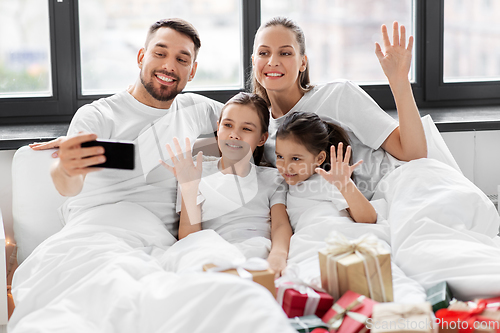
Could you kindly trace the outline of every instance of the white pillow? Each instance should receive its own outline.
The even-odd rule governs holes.
[[[58,214],[58,207],[67,199],[58,193],[53,184],[49,172],[50,166],[55,160],[50,156],[55,150],[34,151],[26,145],[17,150],[13,158],[12,165],[12,204],[14,236],[18,248],[17,253],[18,262],[21,263],[34,249],[37,246],[47,238],[62,229],[63,225]]]

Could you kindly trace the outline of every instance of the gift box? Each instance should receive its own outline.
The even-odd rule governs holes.
[[[420,333],[432,333],[434,329],[434,323],[432,315],[432,308],[429,302],[423,302],[425,303],[411,304],[383,303],[374,305],[372,316],[367,325],[371,333],[390,333],[397,332]]]
[[[500,333],[500,311],[496,311],[488,307],[488,302],[484,300],[479,300],[477,304],[473,302],[466,303],[462,302],[457,302],[451,305],[446,309],[441,309],[436,312],[436,318],[439,328],[439,332],[446,333],[460,333],[464,332],[485,333]]]
[[[252,258],[241,264],[225,263],[216,263],[218,264],[211,263],[203,265],[203,270],[209,272],[221,272],[236,275],[253,281],[263,286],[270,291],[276,299],[276,290],[274,282],[274,278],[275,274],[273,270],[269,268],[269,266],[266,260],[259,258]]]
[[[384,249],[374,235],[367,234],[355,240],[349,240],[339,233],[335,232],[326,240],[327,248],[319,251],[319,260],[321,275],[321,286],[336,300],[348,290],[350,290],[379,302],[393,302],[393,296],[391,258],[390,251]]]
[[[348,290],[332,307],[322,318],[322,321],[326,323],[330,332],[345,333],[364,333],[369,330],[367,325],[370,321],[369,318],[371,318],[373,307],[379,303],[355,292]]]
[[[314,315],[307,315],[309,316],[294,317],[289,319],[289,322],[294,329],[299,332],[302,332],[307,333],[312,331],[310,330],[318,329],[322,328],[326,330],[327,326],[318,316]]]
[[[314,314],[319,317],[322,317],[332,306],[334,301],[332,297],[328,294],[324,292],[311,290],[305,293],[301,293],[301,292],[294,289],[285,289],[283,297],[283,303],[282,305],[283,309],[289,318],[298,317],[304,316],[309,314],[307,310],[305,314],[306,308],[310,307],[308,303],[311,303],[311,293],[315,293],[316,300],[314,300]],[[279,288],[278,293],[279,295]]]
[[[447,282],[443,281],[434,286],[430,288],[426,291],[427,296],[426,300],[430,303],[432,307],[434,312],[440,309],[446,308],[449,306],[450,302],[453,298],[453,294],[452,294]]]

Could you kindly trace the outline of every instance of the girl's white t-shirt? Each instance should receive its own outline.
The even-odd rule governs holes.
[[[292,228],[296,229],[300,220],[304,217],[308,219],[314,215],[318,214],[332,218],[339,217],[351,217],[347,211],[348,205],[345,199],[338,189],[333,185],[325,180],[320,174],[314,174],[306,180],[295,185],[289,185],[289,189],[287,195],[287,211]]]
[[[230,243],[238,243],[254,237],[263,237],[270,240],[271,223],[270,208],[277,204],[286,204],[286,198],[287,186],[284,180],[275,168],[256,166],[252,163],[250,171],[244,178],[233,174],[223,174],[220,170],[220,159],[203,162],[203,169],[197,201],[201,206],[202,229],[213,229]],[[177,202],[177,212],[181,211],[181,191],[178,191]]]
[[[371,198],[375,186],[384,175],[396,167],[394,159],[380,147],[387,138],[398,126],[398,122],[380,108],[372,98],[363,90],[352,82],[344,80],[340,80],[316,86],[305,94],[289,112],[314,112],[324,119],[341,126],[346,130],[351,142],[353,154],[353,163],[361,159],[365,162],[354,171],[354,179],[360,190],[367,198]],[[276,142],[276,132],[285,119],[286,115],[279,118],[273,118],[271,113],[269,129],[269,137],[265,144],[264,159],[272,165],[276,164],[275,148]]]

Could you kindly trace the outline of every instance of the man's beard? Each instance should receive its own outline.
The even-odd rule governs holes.
[[[180,91],[173,89],[169,91],[169,88],[174,88],[172,87],[165,87],[161,86],[161,88],[157,89],[156,90],[152,81],[148,83],[145,82],[142,71],[141,72],[140,79],[147,92],[155,99],[159,101],[169,101],[174,99],[181,91]],[[179,80],[178,76],[177,76],[170,73],[168,75],[172,77],[178,82]]]

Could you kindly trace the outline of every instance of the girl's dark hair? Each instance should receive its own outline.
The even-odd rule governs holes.
[[[345,155],[347,147],[350,143],[349,137],[343,128],[335,124],[323,120],[316,114],[308,112],[293,112],[286,115],[284,120],[277,131],[276,138],[285,139],[290,138],[305,146],[308,151],[316,155],[322,151],[326,151],[326,159],[320,167],[327,171],[330,170],[330,148],[333,144],[336,148],[339,142],[343,142],[343,154]]]
[[[289,18],[283,17],[275,17],[260,26],[255,36],[256,36],[265,28],[276,26],[281,26],[288,29],[294,33],[300,50],[300,55],[303,56],[306,54],[306,49],[305,36],[302,30],[298,24]],[[270,105],[269,98],[266,89],[257,81],[253,69],[250,75],[250,83],[252,92],[259,95],[261,97]],[[306,69],[303,71],[298,73],[299,83],[299,88],[303,93],[310,91],[314,86],[310,84],[309,71],[309,64],[306,62]],[[256,45],[255,44],[256,37],[254,41],[253,51],[255,52]]]
[[[219,123],[221,122],[224,111],[226,107],[232,104],[245,105],[251,106],[256,112],[259,117],[261,128],[260,126],[261,134],[268,133],[270,115],[268,107],[266,101],[258,95],[251,93],[241,92],[229,99],[223,107],[220,114]],[[255,165],[259,165],[262,159],[264,151],[264,146],[257,146],[253,154],[253,157]]]

